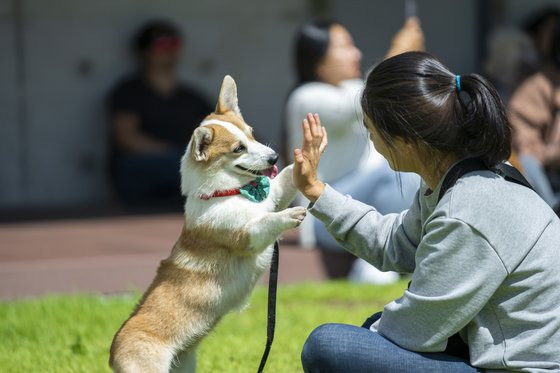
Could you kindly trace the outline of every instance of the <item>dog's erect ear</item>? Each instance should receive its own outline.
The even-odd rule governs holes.
[[[205,126],[201,126],[196,128],[193,134],[192,148],[193,158],[197,161],[204,161],[208,160],[208,148],[212,141],[213,137],[213,130],[210,128]]]
[[[233,111],[237,115],[241,116],[240,110],[238,106],[237,89],[236,84],[234,80],[230,75],[226,75],[222,83],[216,108],[216,113],[223,114],[229,111]]]

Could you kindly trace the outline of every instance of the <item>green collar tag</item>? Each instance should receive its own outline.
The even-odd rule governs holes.
[[[268,178],[269,177],[261,176],[243,187],[239,189],[241,195],[253,202],[261,202],[268,197],[270,189],[270,182]]]

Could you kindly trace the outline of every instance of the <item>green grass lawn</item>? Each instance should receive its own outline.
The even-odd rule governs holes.
[[[141,294],[120,296],[85,295],[51,296],[22,301],[0,302],[0,372],[59,372],[109,372],[108,362],[108,351],[113,335],[131,311]],[[343,282],[281,286],[278,293],[277,320],[275,339],[267,365],[267,372],[301,372],[300,352],[307,335],[319,324],[330,322],[358,324],[389,301],[398,297],[406,286],[406,280],[393,285],[387,286],[360,285]],[[228,315],[202,343],[198,356],[198,372],[256,372],[266,340],[266,288],[260,287],[255,290],[248,309]]]

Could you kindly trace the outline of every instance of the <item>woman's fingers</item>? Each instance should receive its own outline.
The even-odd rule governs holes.
[[[317,114],[308,113],[306,118],[309,124],[311,134],[314,140],[322,140],[323,135],[323,131],[321,129],[320,119],[318,114],[316,113]]]
[[[314,118],[316,122],[319,127],[320,128],[321,128],[321,124],[319,115],[320,114],[316,113],[314,114]]]
[[[311,129],[313,129],[312,133],[315,139],[321,143],[322,143],[324,135],[323,127],[321,126],[320,119],[319,115],[317,113],[313,114],[309,113],[308,116],[310,118],[310,122],[312,125]]]
[[[301,163],[305,160],[304,159],[301,149],[295,149],[294,152],[294,159],[296,162],[297,163]]]
[[[302,122],[302,126],[304,141],[307,142],[311,142],[313,138],[311,132],[309,123],[307,119],[304,119]]]
[[[314,114],[308,113],[307,117],[302,121],[302,125],[304,141],[302,147],[302,151],[307,153],[312,152],[323,152],[326,146],[327,142],[326,136],[326,132],[325,128],[320,125],[320,118],[318,114]]]
[[[328,138],[327,133],[325,127],[321,127],[321,129],[323,136],[321,144],[319,148],[320,153],[322,154],[325,150],[328,144]]]
[[[317,124],[315,120],[315,117],[310,113],[307,114],[307,119],[310,125],[310,127],[311,133],[313,137],[317,137],[319,132],[318,129]]]
[[[314,121],[316,125],[316,131],[317,129],[316,136],[316,137],[320,139],[322,143],[322,141],[324,136],[324,127],[321,126],[320,118],[318,114],[316,112],[313,116]]]

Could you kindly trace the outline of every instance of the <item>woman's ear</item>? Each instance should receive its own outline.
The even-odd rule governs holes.
[[[193,158],[197,161],[204,161],[208,160],[209,151],[209,145],[211,144],[213,137],[213,132],[211,128],[206,126],[201,126],[196,128],[193,134],[192,147],[192,152]]]

